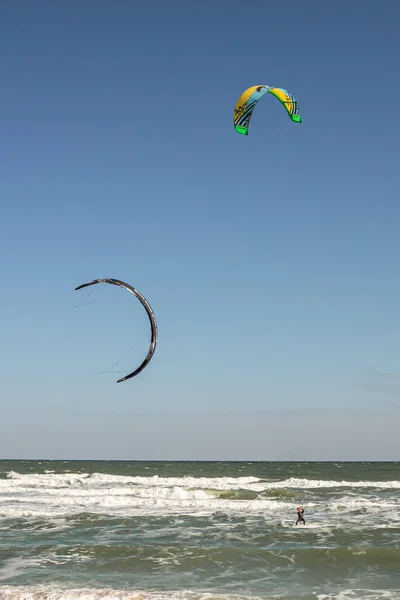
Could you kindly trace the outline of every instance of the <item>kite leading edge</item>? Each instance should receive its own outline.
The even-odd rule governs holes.
[[[136,376],[147,366],[155,352],[157,341],[157,326],[155,316],[149,303],[140,292],[130,285],[117,279],[106,278],[104,279],[97,279],[83,284],[75,288],[76,291],[95,284],[102,283],[116,285],[126,289],[132,293],[141,303],[145,309],[149,319],[151,328],[151,338],[149,350],[144,360],[134,371],[119,379],[117,383],[125,381]]]

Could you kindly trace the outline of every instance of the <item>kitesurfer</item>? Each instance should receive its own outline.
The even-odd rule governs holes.
[[[305,525],[304,512],[304,508],[300,507],[298,507],[297,510],[297,519],[295,524],[298,525],[298,523],[303,523],[303,525]]]

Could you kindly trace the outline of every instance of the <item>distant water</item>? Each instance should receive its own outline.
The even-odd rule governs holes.
[[[400,463],[306,463],[144,462],[0,461],[0,599],[89,600],[233,600],[237,599],[326,600],[400,600]],[[305,507],[306,526],[294,526],[298,504]]]

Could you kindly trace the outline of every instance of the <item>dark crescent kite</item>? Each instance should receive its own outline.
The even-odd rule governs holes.
[[[75,288],[76,291],[95,284],[102,283],[116,285],[129,291],[141,302],[147,313],[150,322],[151,330],[151,338],[149,350],[144,360],[134,371],[119,379],[117,383],[123,382],[136,376],[148,365],[155,351],[157,342],[157,325],[154,313],[149,303],[140,292],[130,285],[120,280],[109,278],[105,278],[103,279],[97,279],[83,284]]]

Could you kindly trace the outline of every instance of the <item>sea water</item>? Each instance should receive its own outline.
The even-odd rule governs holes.
[[[0,461],[0,599],[93,600],[201,600],[254,599],[351,600],[400,599],[400,463],[170,462],[123,462],[43,461]],[[304,506],[306,525],[295,526],[296,507]]]

